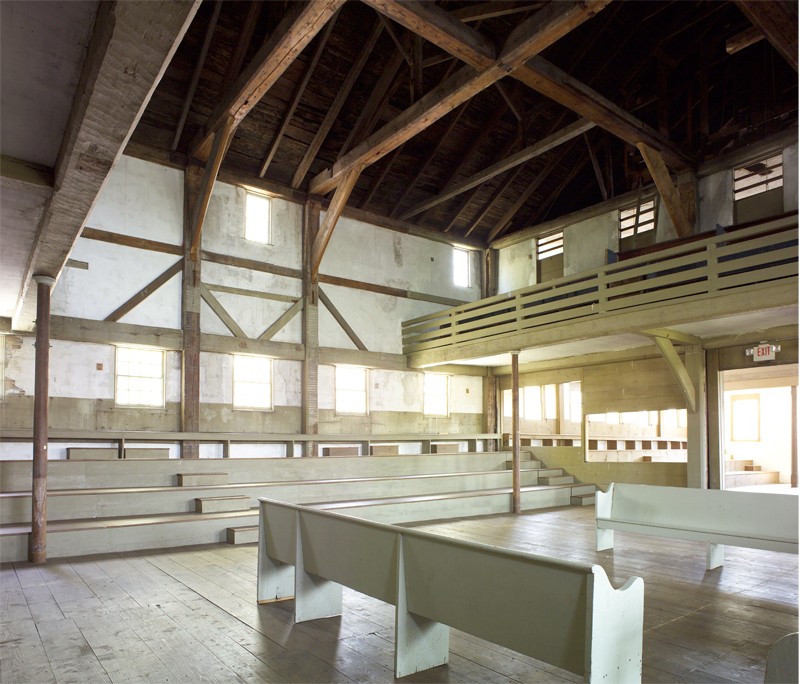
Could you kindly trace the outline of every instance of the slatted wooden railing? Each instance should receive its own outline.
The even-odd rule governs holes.
[[[740,290],[749,290],[784,280],[798,278],[797,213],[743,229],[671,247],[660,251],[523,289],[451,308],[406,321],[402,324],[403,352],[407,354],[505,336],[554,325],[653,305],[658,302],[688,301]]]

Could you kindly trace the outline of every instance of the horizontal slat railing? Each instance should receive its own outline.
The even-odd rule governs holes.
[[[546,283],[451,308],[407,321],[402,324],[403,352],[408,354],[502,336],[544,326],[650,305],[656,302],[708,297],[737,288],[756,286],[798,277],[797,215],[793,214],[727,233],[685,243],[610,265],[594,271],[568,276]]]

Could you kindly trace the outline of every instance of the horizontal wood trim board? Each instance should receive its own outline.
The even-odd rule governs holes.
[[[362,290],[384,295],[430,302],[451,306],[457,306],[469,302],[434,295],[407,290],[334,276],[324,274],[320,274],[318,282],[343,287]]]
[[[87,239],[125,246],[139,249],[183,256],[184,252],[184,248],[180,245],[176,245],[128,235],[124,235],[112,232],[89,227],[85,227],[80,236]]]
[[[202,282],[199,288],[201,297],[212,310],[236,338],[248,338],[246,334],[217,299],[208,289]]]
[[[201,251],[201,256],[202,260],[214,263],[240,268],[269,273],[291,278],[302,279],[303,275],[302,270],[281,266],[246,258],[205,251]]]
[[[208,290],[214,292],[219,292],[248,297],[265,299],[275,301],[290,303],[292,304],[298,301],[300,297],[253,290],[222,285],[205,283]]]

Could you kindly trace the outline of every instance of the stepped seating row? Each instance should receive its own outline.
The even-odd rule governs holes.
[[[780,473],[777,471],[764,471],[760,465],[755,464],[753,460],[733,459],[725,461],[725,488],[728,489],[747,486],[769,484],[778,484],[780,480]]]
[[[511,488],[510,453],[502,452],[480,454],[433,455],[323,459],[192,461],[149,461],[152,472],[144,474],[134,461],[71,463],[81,471],[86,485],[75,488],[77,473],[70,473],[64,462],[56,462],[48,484],[48,558],[221,542],[250,543],[257,529],[257,499],[263,496],[334,509],[371,520],[401,522],[509,512]],[[523,451],[522,506],[527,509],[593,502],[594,485],[578,485],[559,468],[547,468]],[[26,559],[31,505],[29,490],[0,492],[0,559],[5,561]],[[92,483],[124,483],[130,474],[157,485],[92,487]],[[4,461],[0,475],[19,469]],[[58,483],[70,483],[72,487],[57,489]],[[115,479],[108,465],[118,467]],[[356,471],[370,475],[347,476]],[[16,482],[24,479],[18,472]]]

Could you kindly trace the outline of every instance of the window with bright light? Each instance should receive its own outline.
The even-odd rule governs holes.
[[[547,384],[543,388],[544,417],[548,420],[554,420],[558,418],[558,409],[557,386],[554,384]]]
[[[620,210],[619,217],[619,222],[620,238],[623,239],[635,236],[654,230],[656,225],[656,198],[652,198],[638,202],[634,205]]]
[[[338,365],[335,368],[335,402],[336,412],[342,414],[367,415],[367,369],[363,367]]]
[[[233,355],[233,407],[239,409],[272,409],[272,364],[270,358],[257,356]]]
[[[447,416],[449,412],[449,376],[441,374],[425,373],[424,378],[423,403],[423,410],[425,415]]]
[[[461,249],[453,248],[453,282],[456,287],[470,287],[470,251]]]
[[[560,387],[562,402],[563,419],[572,422],[580,422],[582,419],[582,407],[581,384],[579,380],[567,383],[563,383]]]
[[[782,154],[777,155],[757,162],[754,162],[734,170],[734,199],[738,201],[745,198],[779,188],[783,186]]]
[[[270,220],[271,216],[271,199],[264,195],[248,191],[246,195],[245,238],[252,241],[267,244],[270,242],[271,232]]]
[[[522,404],[520,410],[522,417],[526,420],[542,420],[543,415],[542,406],[542,388],[539,386],[527,386],[522,388],[521,397]]]
[[[165,355],[163,350],[122,347],[117,347],[116,352],[115,377],[115,400],[117,405],[122,406],[149,407],[163,407],[165,403],[165,388],[164,375]]]
[[[537,260],[541,261],[558,255],[563,254],[563,231],[562,231],[537,239]]]

